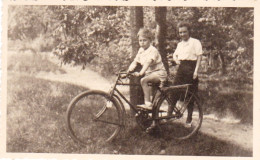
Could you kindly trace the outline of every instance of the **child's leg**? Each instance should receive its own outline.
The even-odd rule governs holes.
[[[149,84],[147,83],[156,83],[160,82],[160,79],[158,75],[157,74],[153,74],[153,73],[149,75],[142,78],[141,81],[141,85],[143,89],[145,102],[151,102],[150,95],[151,97],[151,87],[147,85]]]
[[[164,76],[164,74],[161,75],[159,71],[159,73],[157,72],[155,72],[151,74],[146,76],[145,77],[141,79],[141,85],[143,89],[144,93],[144,96],[145,102],[149,102],[151,105],[151,101],[150,97],[152,92],[151,91],[151,87],[147,85],[149,84],[147,83],[157,83],[161,82],[162,78],[163,76],[163,78],[167,76],[166,71]],[[153,121],[150,127],[147,128],[146,132],[150,132],[156,125],[155,121]]]

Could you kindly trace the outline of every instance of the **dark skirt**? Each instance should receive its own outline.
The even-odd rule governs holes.
[[[192,84],[192,86],[188,90],[194,93],[197,94],[198,88],[198,78],[194,79],[193,80],[193,75],[195,70],[197,61],[183,60],[181,62],[177,71],[177,73],[174,79],[173,85]],[[171,98],[174,105],[179,100],[181,100],[185,97],[183,96],[185,92],[185,91],[180,90],[180,91],[177,90],[171,94],[172,98]],[[188,107],[188,114],[186,122],[188,122],[188,123],[192,121],[193,105],[193,103],[194,99],[192,99],[189,104]],[[171,114],[173,111],[173,107],[169,107],[168,110],[168,114]]]
[[[198,78],[194,79],[193,80],[193,75],[195,70],[197,61],[183,60],[181,62],[177,71],[177,73],[174,79],[174,83],[172,84],[177,85],[188,84],[192,84],[191,90],[189,91],[196,92],[197,92],[198,88]]]

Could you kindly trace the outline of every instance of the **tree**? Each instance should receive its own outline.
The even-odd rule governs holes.
[[[8,23],[8,38],[13,40],[18,39],[23,40],[30,39],[34,39],[38,37],[42,34],[47,34],[47,32],[50,26],[50,17],[48,13],[48,7],[46,6],[9,6],[8,9],[8,16],[9,14]]]
[[[156,27],[156,37],[158,44],[157,43],[158,50],[161,55],[163,63],[167,71],[168,74],[169,72],[168,61],[167,57],[166,48],[166,42],[165,44],[167,32],[166,18],[167,8],[165,7],[155,7],[155,20],[157,24]]]
[[[131,33],[132,47],[132,61],[133,59],[137,53],[139,48],[138,40],[137,35],[138,30],[143,27],[143,8],[141,7],[131,7],[130,10]],[[132,104],[143,104],[144,102],[144,97],[143,93],[142,88],[138,86],[134,86],[133,84],[137,84],[140,83],[140,78],[135,77],[131,77],[130,82],[131,86],[130,87],[130,100]],[[138,67],[137,70],[139,69]]]

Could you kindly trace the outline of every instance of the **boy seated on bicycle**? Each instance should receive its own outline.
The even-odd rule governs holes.
[[[136,72],[132,74],[135,76],[144,76],[140,81],[144,94],[144,98],[145,102],[144,104],[139,106],[144,108],[151,109],[152,108],[151,95],[152,94],[151,87],[147,85],[149,84],[147,83],[156,83],[165,81],[167,77],[167,73],[162,62],[162,60],[161,56],[158,51],[151,43],[153,38],[152,34],[148,29],[142,28],[141,28],[137,34],[139,42],[140,48],[134,60],[129,67],[128,72],[132,72],[136,67],[138,63],[142,65],[142,68],[140,72]]]

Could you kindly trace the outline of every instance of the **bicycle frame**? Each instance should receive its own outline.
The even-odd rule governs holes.
[[[110,95],[111,97],[119,95],[118,97],[121,97],[130,107],[136,114],[138,111],[137,107],[130,102],[117,88],[117,85],[126,86],[139,86],[141,85],[137,84],[124,83],[120,80],[123,79],[127,78],[129,74],[128,73],[120,72],[118,75],[116,80],[110,91]],[[159,86],[155,85],[151,85],[149,86],[156,87],[156,92],[153,94],[152,103],[153,101],[154,103],[156,94],[161,94],[161,96],[166,96],[167,91],[171,90],[182,89],[186,88],[184,100],[186,98],[189,88],[189,86],[192,84],[186,84],[182,85],[179,85],[167,87],[164,88],[166,89],[161,89]],[[167,118],[172,118],[175,116],[170,116],[168,117],[164,117]],[[120,76],[123,74],[127,75],[124,77]],[[168,100],[172,105],[172,102],[169,98]],[[190,101],[193,96],[194,95],[192,95],[189,100]]]
[[[101,135],[106,142],[112,141],[118,134],[122,128],[126,126],[125,115],[126,113],[124,104],[122,103],[123,99],[130,107],[135,113],[135,117],[137,124],[148,132],[150,132],[150,129],[157,126],[162,128],[168,124],[173,124],[171,123],[163,123],[162,119],[171,119],[176,121],[177,128],[175,128],[179,130],[179,124],[184,123],[186,117],[188,120],[188,116],[192,114],[193,110],[188,110],[188,114],[184,112],[187,108],[187,106],[194,95],[197,103],[198,99],[195,94],[188,91],[190,85],[188,84],[175,86],[159,87],[159,85],[151,84],[153,85],[147,84],[150,86],[156,87],[157,91],[153,92],[153,105],[152,109],[147,109],[137,105],[132,104],[120,91],[117,87],[117,85],[140,86],[140,84],[133,84],[128,81],[122,81],[128,76],[122,76],[122,74],[129,75],[125,73],[120,73],[117,77],[115,83],[113,84],[109,93],[102,91],[96,90],[92,90],[83,92],[78,95],[71,101],[67,110],[66,122],[71,136],[74,140],[83,144],[89,144],[88,140],[85,141],[85,138],[90,139],[84,136],[80,136],[81,133],[78,128],[82,128],[82,130],[96,130],[97,125],[90,123],[89,124],[89,120],[84,120],[81,124],[81,120],[79,114],[83,111],[81,116],[86,117],[92,119],[91,123],[92,122],[99,122],[99,124],[103,124],[102,128],[98,127],[102,133],[104,129],[108,129],[108,134]],[[177,139],[186,139],[193,135],[197,131],[201,125],[203,116],[202,111],[200,105],[196,105],[198,114],[193,121],[195,120],[195,126],[188,130],[188,132],[185,131],[183,136],[177,134]],[[106,99],[103,105],[98,105],[97,108],[93,108],[93,104],[88,102],[88,100],[98,100],[96,99],[91,99],[92,96],[98,96]],[[172,90],[174,95],[174,91],[176,91],[178,97],[174,97],[183,102],[187,102],[187,105],[178,105],[174,104],[176,99],[172,100]],[[175,113],[168,116],[169,106],[173,107]],[[84,110],[76,109],[75,112],[73,111],[77,106],[86,108]],[[85,125],[81,125],[86,122],[90,127],[85,128]],[[178,88],[186,89],[186,92],[182,92],[183,90],[178,91]],[[115,106],[110,108],[110,101]],[[103,114],[108,110],[107,114]],[[184,125],[182,130],[186,128]],[[158,92],[161,94],[157,96]],[[86,116],[87,113],[90,116]],[[111,125],[114,128],[110,128]],[[171,133],[177,133],[176,131]],[[95,113],[91,112],[94,111]]]
[[[127,73],[122,72],[118,74],[115,84],[113,85],[110,91],[110,95],[111,97],[119,95],[119,97],[120,97],[129,105],[131,109],[135,111],[137,114],[138,110],[137,107],[130,102],[117,88],[117,85],[126,86],[139,86],[141,85],[137,84],[124,83],[120,80],[123,79],[121,76],[123,74],[127,75]]]

